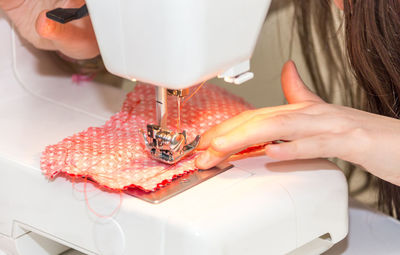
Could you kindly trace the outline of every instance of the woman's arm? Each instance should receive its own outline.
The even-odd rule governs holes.
[[[273,158],[282,160],[303,159],[325,157],[337,157],[360,165],[373,174],[396,185],[400,185],[400,120],[369,113],[346,107],[328,104],[306,88],[298,74],[294,62],[289,62],[284,65],[282,76],[282,87],[289,104],[284,106],[259,109],[245,112],[213,128],[204,134],[199,149],[207,149],[198,159],[196,163],[199,168],[206,169],[211,167],[226,159],[231,155],[242,150],[251,145],[277,140],[284,140],[289,142],[278,144],[271,144],[266,147],[266,154]]]
[[[75,8],[80,7],[85,4],[85,0],[0,0],[0,7],[15,25],[21,35],[36,47],[45,50],[57,50],[70,57],[76,59],[88,59],[96,57],[99,53],[98,46],[91,22],[89,17],[74,21],[68,24],[62,25],[46,18],[46,11],[59,7],[68,8]]]

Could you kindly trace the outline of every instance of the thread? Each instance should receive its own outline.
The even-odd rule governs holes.
[[[82,74],[74,74],[72,75],[72,79],[73,83],[78,84],[76,85],[80,85],[85,82],[89,82],[93,80],[95,78],[96,74],[95,73],[93,74],[86,75]]]
[[[200,90],[203,86],[204,85],[206,84],[207,80],[203,82],[202,82],[189,97],[185,98],[185,99],[181,106],[182,107]]]
[[[189,97],[185,98],[185,99],[182,103],[180,97],[178,97],[177,102],[178,109],[177,124],[177,129],[179,133],[181,129],[181,112],[184,105],[185,104],[200,90],[207,81],[203,81],[195,90]]]
[[[72,181],[72,186],[73,190],[74,190],[81,193],[85,192],[85,190],[84,189],[80,189],[76,188],[76,177],[71,177]],[[96,190],[96,188],[94,188],[92,189],[86,192],[92,192]],[[80,179],[82,179],[81,177]]]
[[[178,120],[177,118],[177,131],[180,132],[181,130],[181,97],[177,97],[177,108],[178,106],[177,110],[178,109],[177,116]]]
[[[103,215],[97,212],[91,207],[87,194],[87,177],[85,177],[84,180],[85,180],[84,185],[84,196],[86,205],[90,212],[94,213],[93,214],[99,218],[112,218],[119,210],[122,206],[123,197],[122,192],[123,191],[119,191],[120,197],[119,203],[117,207],[108,215]]]

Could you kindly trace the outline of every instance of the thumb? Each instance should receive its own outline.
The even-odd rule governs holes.
[[[39,15],[36,21],[36,30],[41,37],[51,40],[61,41],[66,40],[72,35],[73,35],[74,30],[74,26],[70,24],[61,24],[46,17],[46,12],[47,14],[48,10],[43,10]]]
[[[319,97],[309,90],[302,80],[298,73],[296,66],[293,61],[289,61],[285,63],[285,64],[282,70],[281,79],[282,87],[284,94],[286,98],[290,104],[299,103],[307,101],[316,102],[323,102],[323,100]]]
[[[77,25],[73,23],[61,24],[52,20],[47,18],[46,14],[48,10],[44,10],[39,15],[36,21],[36,31],[40,36],[53,42],[54,46],[67,56],[77,59],[88,59],[97,56],[99,52],[95,35],[88,17],[83,19],[86,19],[84,24]]]

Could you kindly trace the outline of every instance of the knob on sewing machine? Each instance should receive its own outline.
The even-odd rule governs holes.
[[[56,9],[48,13],[47,17],[61,23],[65,23],[84,17],[90,12],[91,18],[105,66],[111,73],[128,79],[141,81],[157,86],[156,95],[157,123],[148,123],[147,132],[143,132],[145,144],[153,157],[163,162],[172,164],[178,161],[195,149],[201,137],[197,136],[193,141],[187,141],[185,131],[175,130],[168,130],[166,123],[168,116],[167,108],[168,94],[176,97],[178,113],[180,109],[179,103],[182,97],[187,96],[188,88],[217,76],[232,84],[240,84],[254,77],[253,73],[249,72],[250,66],[249,61],[253,52],[264,20],[270,5],[271,0],[188,0],[184,1],[176,0],[167,1],[161,0],[121,0],[117,1],[101,0],[86,0],[87,5],[74,9]],[[220,15],[223,10],[225,15]]]

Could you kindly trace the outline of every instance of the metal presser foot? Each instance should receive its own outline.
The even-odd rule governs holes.
[[[191,143],[187,143],[186,130],[180,133],[161,128],[160,126],[154,125],[147,125],[147,133],[142,131],[143,138],[146,146],[153,158],[164,163],[170,164],[174,164],[176,163],[196,149],[199,144],[200,136],[198,135]]]

